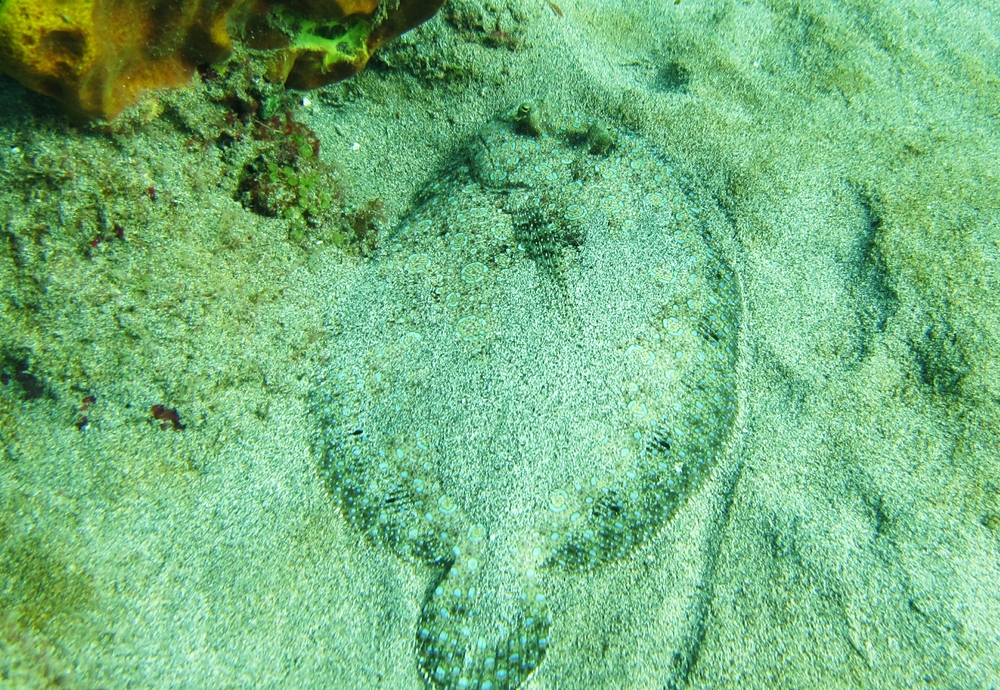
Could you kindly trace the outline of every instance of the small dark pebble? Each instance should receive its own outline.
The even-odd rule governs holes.
[[[167,408],[162,405],[153,405],[150,411],[154,418],[163,422],[160,427],[163,431],[171,427],[175,430],[181,430],[185,429],[185,425],[181,423],[179,414],[175,408]]]

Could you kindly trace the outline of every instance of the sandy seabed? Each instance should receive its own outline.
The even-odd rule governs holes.
[[[646,550],[614,566],[566,577],[553,604],[554,622],[548,655],[525,688],[1000,688],[1000,161],[1000,14],[986,2],[656,1],[561,0],[558,13],[543,0],[455,1],[429,23],[395,41],[370,69],[345,83],[286,97],[357,200],[381,199],[387,233],[483,125],[527,99],[554,112],[576,112],[642,138],[683,164],[726,217],[726,253],[743,286],[739,422],[718,473]],[[221,145],[207,83],[168,96],[109,132],[73,125],[50,103],[0,79],[0,501],[0,684],[5,687],[422,688],[414,653],[414,630],[432,575],[359,538],[342,519],[318,475],[309,395],[338,336],[327,315],[364,263],[315,231],[297,237],[286,220],[256,214],[239,202],[240,173],[251,144]],[[156,405],[177,412],[177,422],[150,414]]]

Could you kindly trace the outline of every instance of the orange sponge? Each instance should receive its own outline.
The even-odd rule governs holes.
[[[380,12],[379,0],[295,0],[283,3],[274,3],[270,12],[260,10],[270,0],[257,0],[258,10],[250,13],[247,29],[248,43],[253,48],[281,48],[273,55],[272,70],[274,78],[295,89],[310,89],[347,78],[363,68],[379,46],[432,17],[443,4],[444,0],[385,0],[389,9]]]
[[[225,25],[232,8],[246,0],[187,0],[182,4],[172,0],[4,0],[0,5],[0,67],[27,87],[58,99],[74,112],[87,117],[114,117],[148,89],[175,88],[188,83],[197,64],[225,60],[233,49]]]
[[[197,65],[223,61],[233,53],[229,30],[246,26],[256,29],[247,33],[274,51],[274,76],[294,88],[310,88],[342,79],[362,69],[377,46],[433,16],[444,0],[397,0],[380,13],[378,0],[289,0],[280,4],[269,0],[0,0],[0,68],[29,88],[56,98],[74,113],[88,118],[113,118],[149,90],[180,87],[188,84]]]

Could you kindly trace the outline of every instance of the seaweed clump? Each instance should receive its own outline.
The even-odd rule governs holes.
[[[288,237],[293,242],[330,242],[350,253],[367,255],[375,250],[379,230],[384,220],[384,208],[381,200],[373,200],[354,208],[346,199],[346,189],[339,168],[320,159],[320,140],[314,131],[304,124],[295,120],[289,111],[257,122],[251,133],[260,151],[244,165],[239,180],[236,197],[248,210],[263,216],[281,218],[288,222]]]
[[[302,123],[295,121],[289,111],[258,122],[253,131],[253,137],[261,146],[260,153],[245,165],[240,176],[237,197],[247,209],[264,216],[284,218],[290,222],[289,237],[294,240],[303,240],[309,226],[318,226],[327,216],[336,211],[342,199],[342,189],[334,168],[320,159],[320,141],[315,132]]]

